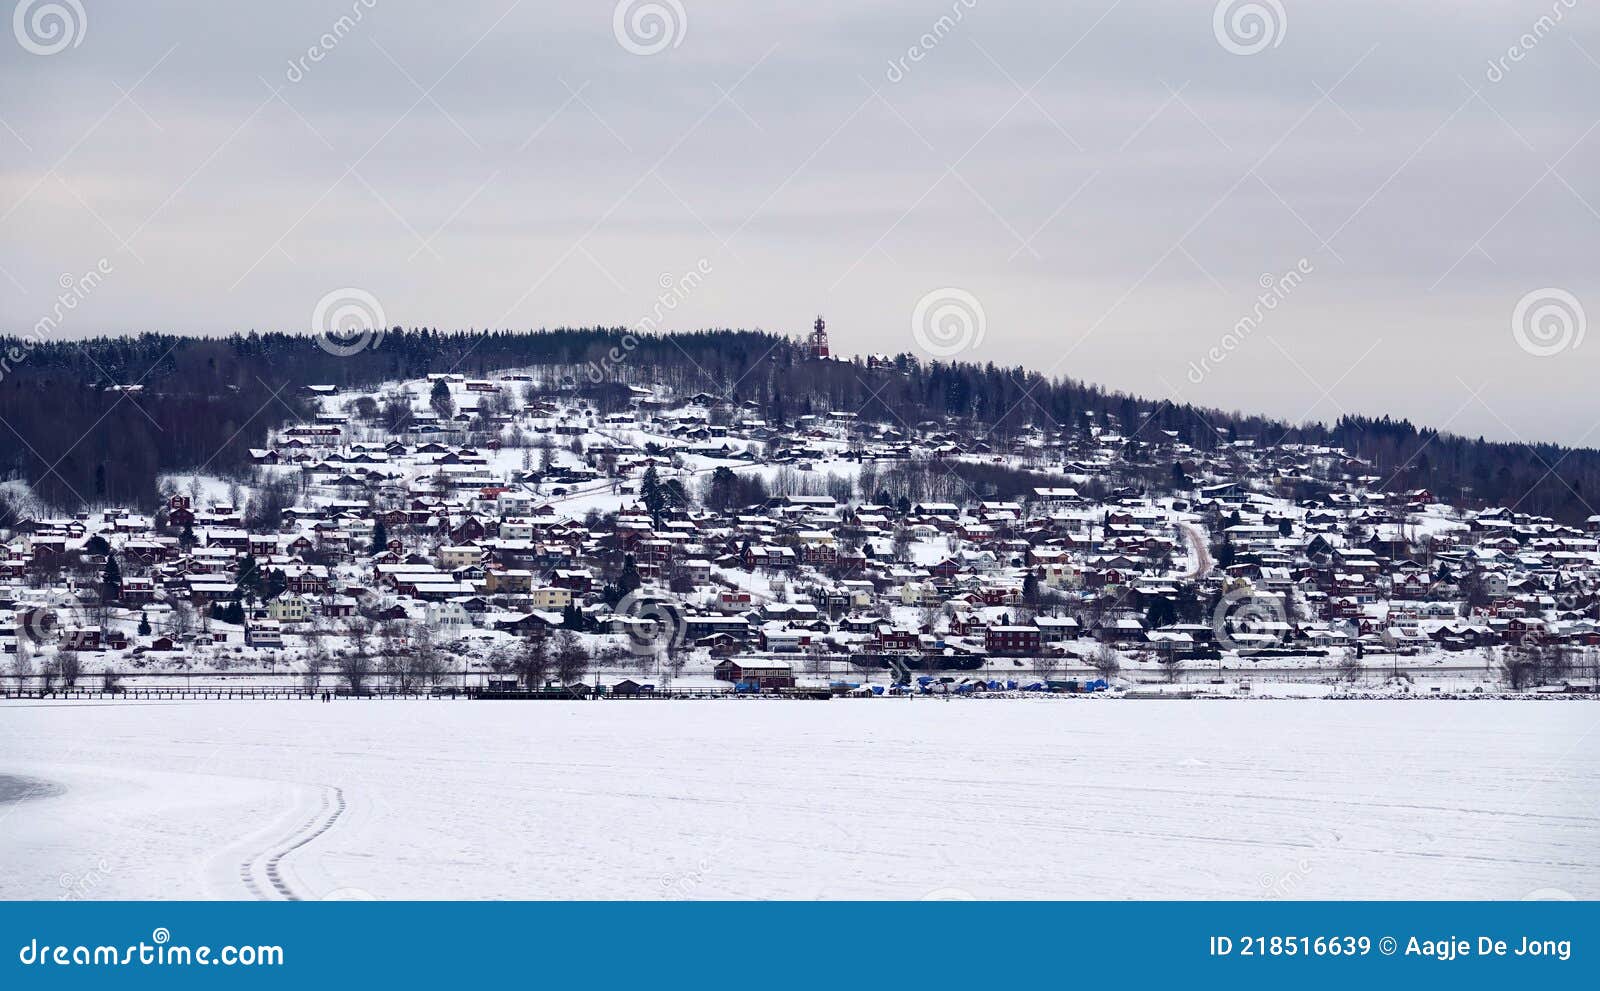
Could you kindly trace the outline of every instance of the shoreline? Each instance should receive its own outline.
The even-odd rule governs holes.
[[[822,701],[1001,701],[1005,700],[1107,702],[1171,701],[1235,701],[1334,702],[1363,701],[1600,702],[1600,694],[1592,692],[1435,692],[1340,691],[1323,694],[1296,694],[1265,691],[1228,692],[1181,689],[1170,691],[1140,689],[1124,692],[1047,692],[1001,691],[949,693],[908,693],[878,696],[831,694],[815,691],[792,694],[766,693],[646,693],[616,696],[578,696],[553,693],[541,698],[519,694],[434,694],[422,692],[373,692],[356,695],[305,691],[298,689],[235,689],[230,688],[110,691],[96,689],[0,696],[0,707],[58,703],[65,705],[133,703],[154,704],[218,701],[240,702],[467,701],[524,702],[597,702]]]

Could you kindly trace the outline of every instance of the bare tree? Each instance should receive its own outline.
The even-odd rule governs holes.
[[[414,656],[406,641],[408,626],[393,620],[381,623],[379,627],[380,646],[379,650],[381,670],[388,677],[391,688],[403,692],[412,692],[415,688],[414,669],[413,664]]]
[[[548,642],[543,635],[526,638],[517,650],[514,663],[516,671],[530,690],[537,691],[543,688],[550,670],[551,663]]]
[[[65,687],[73,687],[83,672],[82,659],[76,650],[59,650],[55,660],[55,665]]]
[[[23,635],[16,638],[16,650],[15,655],[10,665],[10,673],[21,680],[34,676],[34,670],[32,642],[27,636]]]
[[[351,622],[352,643],[350,648],[340,653],[338,660],[338,670],[352,693],[360,693],[373,668],[373,658],[367,642],[369,627],[364,620]]]
[[[424,628],[419,627],[414,632],[414,640],[412,668],[421,686],[437,684],[447,673],[445,656],[435,647],[431,632]]]
[[[900,526],[895,529],[892,536],[892,551],[896,560],[901,562],[910,561],[910,549],[913,543],[913,537],[908,527]]]
[[[562,630],[557,637],[554,657],[557,679],[564,687],[581,682],[587,671],[589,660],[589,654],[576,634],[569,630]]]
[[[1363,674],[1365,669],[1355,654],[1354,650],[1346,648],[1338,664],[1338,672],[1341,680],[1352,683],[1359,681]]]
[[[352,693],[359,694],[363,691],[366,680],[372,673],[372,657],[363,645],[345,652],[339,657],[338,670]]]
[[[305,655],[304,660],[303,682],[306,690],[314,692],[320,687],[322,675],[328,669],[330,659],[326,648],[319,639],[315,639]]]
[[[1156,659],[1161,666],[1167,681],[1174,684],[1178,679],[1178,673],[1182,669],[1184,661],[1174,649],[1168,649],[1157,653]]]
[[[1520,691],[1564,678],[1568,670],[1569,659],[1561,649],[1531,641],[1506,646],[1500,656],[1499,664],[1502,675],[1513,691]]]
[[[191,631],[194,627],[197,612],[191,603],[181,600],[174,603],[169,613],[168,627],[171,633],[176,639]]]
[[[487,653],[486,662],[489,671],[498,674],[503,674],[517,670],[515,654],[510,647],[504,644],[497,644]]]
[[[1121,668],[1120,658],[1117,652],[1108,645],[1101,644],[1094,650],[1089,659],[1090,664],[1103,679],[1109,680],[1119,675]]]

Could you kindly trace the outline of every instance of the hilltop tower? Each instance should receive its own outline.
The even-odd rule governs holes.
[[[820,314],[816,319],[811,333],[808,340],[808,349],[810,357],[817,359],[825,359],[830,357],[829,345],[825,322]]]

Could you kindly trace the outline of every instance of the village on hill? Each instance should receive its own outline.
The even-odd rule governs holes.
[[[26,514],[5,532],[0,569],[0,632],[7,692],[208,683],[296,684],[327,693],[732,694],[1244,693],[1270,685],[1293,694],[1590,693],[1600,672],[1600,518],[1580,528],[1502,508],[1468,510],[1440,504],[1426,491],[1392,491],[1366,464],[1336,448],[1227,442],[1208,452],[1112,417],[994,434],[967,421],[870,422],[847,411],[804,410],[769,423],[775,404],[636,383],[607,411],[585,396],[578,376],[533,369],[478,379],[446,372],[365,391],[309,386],[317,413],[272,432],[248,476],[225,480],[199,471],[162,479],[163,504],[152,513],[117,507]],[[1161,487],[1126,484],[1130,467],[1167,476]]]

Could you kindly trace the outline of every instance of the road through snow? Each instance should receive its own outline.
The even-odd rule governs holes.
[[[1193,558],[1194,566],[1184,578],[1194,581],[1202,580],[1209,574],[1213,566],[1212,558],[1203,532],[1196,524],[1181,522],[1176,525],[1185,537]]]

